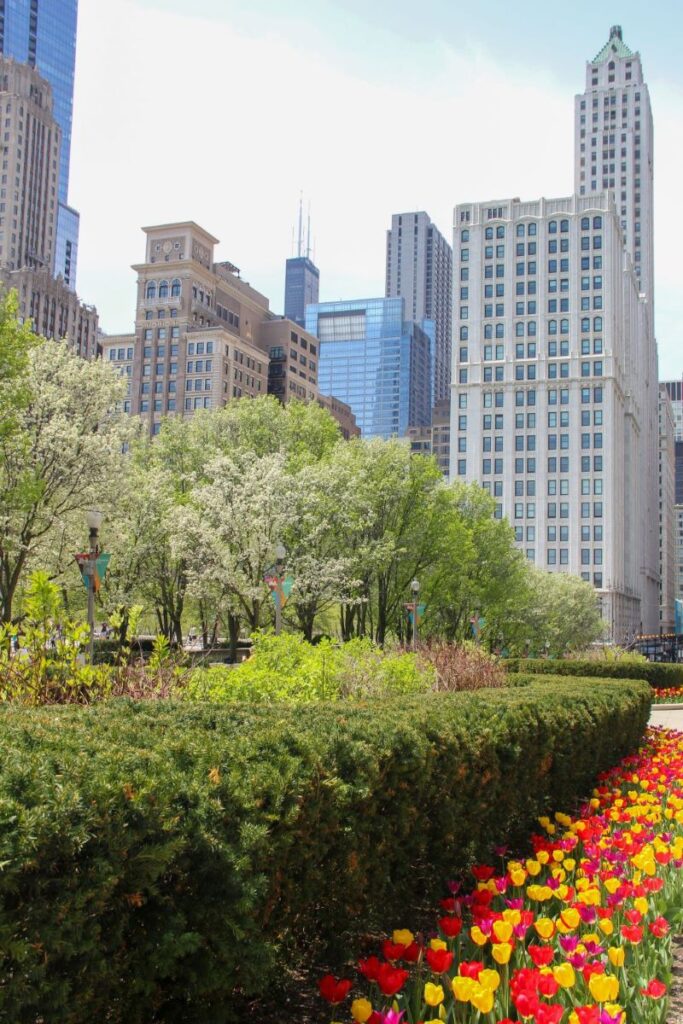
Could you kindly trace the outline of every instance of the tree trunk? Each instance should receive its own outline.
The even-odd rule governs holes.
[[[237,662],[237,654],[240,626],[240,617],[229,612],[227,620],[230,650],[230,658],[232,663]]]

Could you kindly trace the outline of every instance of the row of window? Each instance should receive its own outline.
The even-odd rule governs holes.
[[[165,279],[159,282],[153,281],[148,282],[145,289],[145,298],[149,300],[158,298],[177,297],[181,295],[181,280],[175,279],[170,282]]]
[[[515,359],[536,359],[540,353],[536,342],[527,342],[525,347],[524,342],[516,342],[514,355]],[[547,353],[549,357],[564,356],[570,356],[570,343],[568,338],[562,338],[559,342],[553,338],[547,342]],[[494,345],[484,344],[482,351],[483,362],[501,361],[505,359],[505,346],[501,344]],[[590,338],[581,338],[580,355],[586,355],[593,354],[599,355],[603,353],[603,345],[602,338],[593,338],[592,343]],[[458,352],[459,362],[464,363],[469,361],[469,350],[467,346],[460,346]]]
[[[534,362],[514,364],[514,380],[518,382],[542,379],[542,375],[537,373],[538,363]],[[564,379],[570,379],[570,362],[547,362],[547,380]],[[483,365],[483,383],[502,383],[505,379],[505,365],[490,366]],[[598,360],[580,362],[580,374],[581,378],[594,377],[603,377],[603,360]],[[459,367],[458,372],[458,383],[465,386],[468,382],[468,367]]]

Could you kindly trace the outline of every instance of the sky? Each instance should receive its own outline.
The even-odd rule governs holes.
[[[221,240],[215,254],[240,266],[242,277],[267,296],[275,313],[283,312],[284,263],[291,254],[300,193],[310,205],[314,258],[321,271],[321,301],[384,295],[385,236],[394,212],[426,210],[448,240],[452,241],[452,210],[458,202],[568,195],[573,191],[573,97],[585,87],[585,65],[607,41],[611,24],[622,24],[625,44],[640,52],[653,106],[655,133],[655,312],[661,380],[683,374],[683,297],[679,268],[680,169],[683,164],[683,4],[654,0],[645,8],[632,0],[577,0],[569,6],[538,0],[467,2],[457,0],[209,0],[80,0],[70,190],[70,201],[81,213],[78,283],[79,296],[98,307],[102,329],[110,334],[133,330],[136,277],[130,266],[144,259],[143,225],[193,219]]]

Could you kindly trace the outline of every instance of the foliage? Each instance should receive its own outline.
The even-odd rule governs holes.
[[[534,659],[512,658],[502,662],[509,672],[537,673],[543,675],[554,675],[627,679],[642,679],[657,687],[683,687],[683,664],[619,661],[607,664],[599,661],[584,661],[572,659]]]
[[[57,628],[56,623],[61,618],[62,608],[58,589],[43,572],[35,572],[30,579],[24,603],[25,616],[18,631],[5,624],[0,624],[0,700],[31,705],[78,702],[85,703],[107,696],[111,691],[111,679],[106,669],[90,667],[83,662],[89,639],[89,631],[86,625],[67,622]]]
[[[579,660],[588,661],[598,661],[604,664],[622,663],[641,664],[648,664],[648,659],[641,653],[614,645],[601,645],[594,647],[590,647],[584,650],[578,650],[571,656]]]
[[[73,567],[74,536],[83,536],[85,513],[92,507],[105,508],[114,494],[123,464],[122,446],[130,426],[115,409],[126,387],[106,363],[85,361],[61,343],[42,340],[28,351],[25,373],[16,386],[27,395],[15,410],[12,426],[0,438],[0,621],[11,621],[17,588],[33,567],[59,561],[63,549],[68,552],[69,564]],[[3,314],[0,309],[0,337],[2,333]]]
[[[354,699],[421,692],[431,688],[432,674],[421,666],[414,654],[397,650],[382,651],[368,640],[355,639],[343,645],[334,644],[325,638],[313,646],[299,634],[255,634],[252,657],[235,667],[215,666],[191,673],[187,696],[193,700],[267,702],[281,700],[300,703],[323,700]]]
[[[434,641],[420,648],[420,659],[432,667],[435,673],[434,689],[438,691],[454,691],[506,686],[506,675],[498,661],[481,648],[472,643],[455,645]]]
[[[521,842],[536,816],[549,808],[570,806],[600,772],[637,746],[649,714],[649,690],[643,683],[542,679],[523,688],[434,694],[362,703],[256,706],[113,702],[96,707],[0,708],[0,805],[8,827],[0,831],[0,974],[0,1018],[30,1024],[42,1015],[74,1024],[106,1019],[113,1024],[228,1022],[234,990],[263,993],[295,963],[303,943],[309,957],[312,936],[327,952],[437,896],[441,881],[489,854],[492,842]]]

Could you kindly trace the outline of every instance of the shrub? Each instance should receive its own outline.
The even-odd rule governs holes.
[[[518,672],[552,675],[646,680],[651,686],[666,687],[683,687],[683,664],[674,664],[618,660],[613,662],[597,661],[585,661],[570,659],[533,659],[511,658],[502,662],[508,672]]]
[[[102,1020],[115,1024],[221,1024],[234,1018],[233,992],[264,993],[317,938],[319,951],[331,956],[363,930],[386,926],[439,893],[441,881],[489,855],[493,842],[521,843],[540,812],[569,807],[594,784],[595,775],[637,747],[649,714],[650,690],[640,681],[534,679],[525,686],[364,702],[219,706],[168,702],[109,702],[94,707],[0,708],[0,978],[0,1020],[32,1024],[39,1018],[73,1024]]]
[[[334,644],[325,638],[313,646],[299,634],[280,634],[265,633],[255,636],[252,657],[235,667],[217,666],[197,670],[191,674],[187,697],[197,700],[257,702],[279,700],[302,703],[343,698],[357,699],[390,694],[409,694],[427,690],[433,681],[433,672],[428,666],[421,666],[414,654],[399,650],[382,650],[367,640],[353,640],[343,645]]]
[[[454,645],[441,642],[431,642],[421,649],[420,656],[435,672],[434,689],[438,691],[457,691],[506,686],[506,678],[504,670],[498,661],[477,645],[471,644]]]

